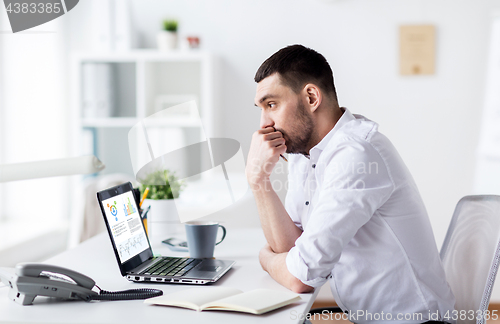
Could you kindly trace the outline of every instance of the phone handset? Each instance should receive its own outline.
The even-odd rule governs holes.
[[[45,264],[29,263],[21,263],[16,266],[16,273],[18,276],[39,277],[50,277],[49,273],[60,274],[68,277],[72,279],[76,284],[80,286],[88,289],[92,289],[95,285],[95,281],[92,279],[84,275],[73,270],[57,266]]]
[[[5,284],[10,286],[9,295],[10,299],[22,305],[31,305],[36,296],[40,296],[55,297],[59,299],[72,300],[78,299],[87,301],[98,300],[121,300],[144,299],[162,295],[163,291],[155,289],[131,289],[126,291],[116,292],[111,292],[102,290],[95,285],[95,281],[84,275],[73,270],[53,265],[34,263],[22,263],[17,265],[15,269],[0,268],[0,278]],[[95,286],[100,292],[92,290]]]

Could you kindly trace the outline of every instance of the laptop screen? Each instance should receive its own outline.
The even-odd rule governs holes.
[[[107,220],[109,226],[109,230],[115,245],[121,264],[150,248],[149,244],[135,200],[132,191],[125,191],[125,192],[101,201]]]

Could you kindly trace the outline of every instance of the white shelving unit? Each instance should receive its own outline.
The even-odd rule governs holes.
[[[91,53],[75,53],[71,60],[73,99],[71,114],[74,147],[72,152],[75,156],[92,153],[99,157],[107,166],[103,173],[123,173],[133,175],[128,146],[128,131],[140,121],[156,112],[156,102],[159,96],[183,96],[196,98],[198,108],[202,121],[203,129],[196,123],[184,118],[171,118],[157,126],[179,129],[185,136],[203,138],[203,134],[208,137],[216,137],[216,112],[214,102],[215,85],[214,70],[215,59],[210,53],[203,51],[183,51],[161,52],[154,50],[136,50],[128,52]],[[111,66],[111,85],[108,90],[112,92],[114,110],[110,116],[102,117],[85,117],[83,113],[85,86],[93,85],[84,79],[83,68],[86,63],[105,63]]]

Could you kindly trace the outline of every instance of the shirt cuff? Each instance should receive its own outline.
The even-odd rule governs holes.
[[[308,267],[300,255],[299,251],[297,247],[293,247],[288,253],[286,259],[286,265],[289,272],[303,283],[306,285],[316,288],[322,286],[326,282],[328,278],[320,277],[313,278],[309,279],[310,278],[309,271]]]

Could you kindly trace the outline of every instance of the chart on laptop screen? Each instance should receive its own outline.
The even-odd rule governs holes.
[[[139,213],[136,206],[133,194],[129,191],[106,200],[102,201],[106,215],[119,256],[122,264],[134,256],[149,248],[149,246]]]

